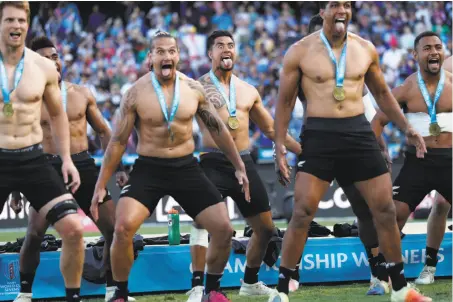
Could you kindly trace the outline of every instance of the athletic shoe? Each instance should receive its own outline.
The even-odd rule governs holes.
[[[105,302],[109,301],[112,297],[113,299],[116,290],[116,286],[109,286],[111,287],[106,287]],[[132,301],[130,302],[136,301],[136,299],[132,297],[128,297],[128,301]]]
[[[249,284],[245,283],[241,280],[242,284],[239,293],[240,296],[261,296],[265,295],[266,296],[270,295],[273,290],[265,285],[264,283],[260,281],[256,283],[252,284]]]
[[[289,297],[284,293],[280,293],[276,290],[272,292],[268,300],[268,302],[289,302]]]
[[[291,278],[289,282],[289,292],[293,292],[298,290],[300,285],[299,281],[296,280]]]
[[[210,293],[203,296],[202,302],[231,302],[226,296],[225,294],[219,291],[211,291]]]
[[[431,302],[432,300],[431,298],[423,296],[416,288],[409,284],[405,287],[404,287],[398,291],[392,290],[391,298],[391,302]]]
[[[389,285],[387,282],[379,280],[378,278],[374,277],[372,277],[370,281],[370,286],[366,295],[384,295],[389,293]]]
[[[32,293],[19,293],[17,297],[15,298],[14,302],[32,302]]]
[[[425,265],[419,276],[415,281],[415,285],[416,284],[426,285],[434,283],[434,278],[436,270],[436,267],[428,266]]]
[[[201,302],[202,298],[203,298],[204,288],[203,286],[196,286],[186,293],[189,297],[187,301],[188,302]]]

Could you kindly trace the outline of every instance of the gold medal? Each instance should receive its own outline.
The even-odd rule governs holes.
[[[345,91],[343,87],[336,86],[334,89],[333,94],[334,97],[336,101],[341,102],[345,100]]]
[[[239,128],[239,120],[235,117],[230,116],[228,119],[228,123],[229,127],[233,130],[235,130]]]
[[[3,111],[3,112],[6,117],[10,117],[13,116],[14,112],[14,111],[13,107],[11,103],[6,103],[8,104],[4,104]]]
[[[429,132],[431,136],[439,136],[441,133],[441,129],[438,123],[436,121],[435,123],[431,123],[429,127]]]

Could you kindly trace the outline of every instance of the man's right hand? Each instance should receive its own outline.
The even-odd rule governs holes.
[[[13,191],[11,194],[11,198],[10,205],[11,209],[17,214],[19,214],[22,210],[22,209],[25,204],[25,202],[22,197],[20,192],[16,191]]]
[[[407,139],[407,143],[416,147],[416,156],[419,158],[424,158],[424,154],[427,153],[426,145],[424,140],[420,133],[419,133],[409,126],[406,131],[405,134]]]
[[[286,160],[286,156],[287,152],[286,147],[282,146],[278,149],[274,143],[273,144],[273,154],[276,174],[277,174],[278,181],[285,187],[290,183],[290,179],[291,167],[289,167]]]
[[[68,189],[70,189],[73,194],[76,192],[80,185],[81,184],[79,172],[72,161],[72,160],[67,159],[69,160],[64,160],[61,168],[64,181],[64,182]],[[67,183],[69,182],[69,175],[71,178],[71,183]]]
[[[238,181],[239,185],[241,185],[242,189],[243,193],[244,191],[246,201],[250,202],[250,201],[249,181],[247,177],[246,170],[244,169],[240,169],[242,170],[237,170],[235,171],[235,175]]]
[[[99,217],[98,210],[99,204],[103,202],[104,199],[107,194],[106,189],[104,188],[98,189],[96,186],[93,196],[90,208],[90,212],[94,221],[96,222],[97,221]]]
[[[392,173],[392,163],[393,163],[391,158],[388,152],[388,150],[384,150],[382,151],[381,152],[381,153],[386,163],[390,174]]]

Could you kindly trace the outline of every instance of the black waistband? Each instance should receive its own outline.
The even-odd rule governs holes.
[[[434,156],[438,156],[452,158],[452,148],[427,148],[427,152],[425,155],[425,157]],[[406,152],[413,155],[416,154],[416,149],[415,147],[411,145],[412,146],[408,146]]]
[[[21,160],[30,159],[38,157],[42,155],[43,154],[43,150],[42,145],[39,143],[34,145],[18,149],[6,149],[0,148],[0,159]]]
[[[305,125],[303,125],[302,130],[316,130],[332,132],[355,132],[370,131],[371,127],[369,122],[364,114],[361,114],[356,116],[341,118],[334,118],[312,117],[308,117],[306,121]]]
[[[179,167],[187,165],[192,164],[197,161],[193,154],[188,154],[188,155],[180,157],[172,158],[168,158],[154,157],[139,155],[139,156],[137,160],[141,162],[143,162],[147,164],[168,167]]]
[[[77,153],[73,154],[71,154],[71,158],[73,162],[81,161],[85,161],[86,160],[91,159],[91,157],[87,150]],[[61,162],[61,159],[59,155],[50,154],[46,153],[45,155],[47,159],[53,162]]]
[[[224,153],[218,152],[208,152],[206,153],[202,153],[200,156],[200,160],[204,160],[209,159],[224,161],[230,163],[232,166],[232,164],[229,160]],[[248,150],[245,151],[247,152],[240,152],[241,160],[242,158],[243,162],[253,162],[253,160]]]

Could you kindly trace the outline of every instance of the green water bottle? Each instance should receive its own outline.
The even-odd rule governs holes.
[[[180,222],[179,215],[178,211],[173,208],[169,211],[168,218],[168,235],[169,245],[180,245]]]

